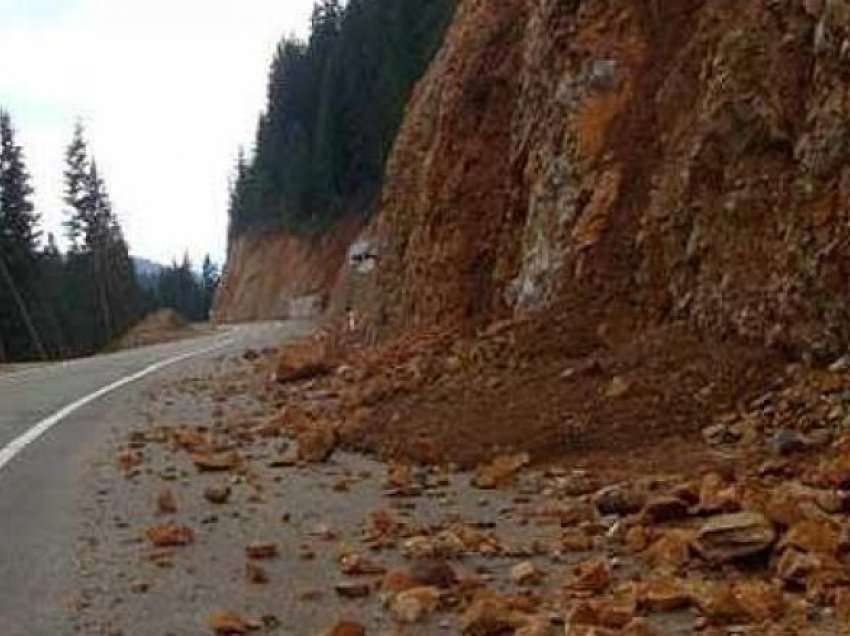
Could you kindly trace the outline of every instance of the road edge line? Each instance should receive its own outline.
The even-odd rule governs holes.
[[[0,471],[13,459],[28,446],[37,440],[54,426],[76,411],[85,406],[116,390],[161,370],[190,358],[210,353],[223,348],[234,342],[229,336],[226,341],[215,345],[169,358],[150,365],[135,373],[124,377],[90,394],[71,403],[35,424],[25,432],[14,439],[0,450]]]

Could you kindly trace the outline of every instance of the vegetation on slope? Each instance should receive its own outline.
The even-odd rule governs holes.
[[[438,48],[454,10],[454,0],[422,0],[418,2],[399,2],[395,0],[350,0],[344,8],[338,0],[322,0],[315,5],[309,42],[287,37],[280,43],[270,70],[267,107],[259,119],[254,152],[250,160],[240,153],[231,192],[230,213],[230,236],[277,227],[300,234],[320,234],[342,215],[353,212],[370,214],[381,183],[385,163],[399,127],[410,91]]]

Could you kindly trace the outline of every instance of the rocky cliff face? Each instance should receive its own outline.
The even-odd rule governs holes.
[[[615,298],[647,322],[681,318],[717,335],[736,335],[791,349],[833,354],[849,340],[846,289],[850,252],[846,199],[850,188],[847,60],[850,55],[850,10],[842,0],[652,1],[462,0],[445,45],[416,90],[387,171],[381,212],[372,229],[380,244],[380,262],[368,308],[376,324],[388,330],[541,309],[575,298]]]
[[[379,213],[366,233],[378,247],[378,266],[365,285],[335,285],[364,313],[378,333],[397,333],[411,327],[442,325],[592,303],[595,310],[630,311],[634,326],[682,319],[715,336],[736,336],[796,353],[835,354],[850,341],[850,324],[846,289],[850,263],[848,212],[850,139],[847,62],[850,57],[850,9],[844,0],[684,0],[670,4],[651,0],[501,0],[461,0],[445,44],[414,93],[387,169]],[[229,319],[282,315],[286,299],[332,288],[354,234],[345,229],[315,246],[295,245],[287,238],[240,242],[232,247],[229,271],[219,306]]]

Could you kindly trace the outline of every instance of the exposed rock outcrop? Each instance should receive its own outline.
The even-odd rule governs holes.
[[[388,167],[380,215],[374,224],[382,251],[376,282],[380,307],[372,307],[375,322],[391,331],[491,314],[538,309],[585,290],[632,304],[645,322],[681,317],[716,335],[735,335],[786,348],[832,355],[848,342],[846,283],[850,253],[846,204],[850,179],[847,81],[841,67],[850,50],[846,2],[763,1],[675,2],[508,0],[499,3],[462,0],[444,46],[416,90]]]

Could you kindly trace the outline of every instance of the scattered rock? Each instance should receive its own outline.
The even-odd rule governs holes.
[[[257,560],[261,560],[275,558],[278,554],[278,548],[277,544],[269,542],[255,542],[246,546],[246,553],[249,558]]]
[[[166,488],[161,490],[158,494],[157,499],[157,512],[161,515],[173,514],[177,512],[177,504],[176,499],[172,491]]]
[[[275,378],[280,384],[285,384],[307,380],[334,372],[333,368],[324,358],[324,353],[317,344],[309,341],[290,346],[282,352],[278,360]]]
[[[637,600],[638,606],[651,612],[669,612],[688,607],[692,604],[692,596],[677,579],[656,579],[637,585]]]
[[[504,598],[497,595],[488,594],[475,600],[460,617],[461,630],[464,636],[495,636],[512,633],[521,623],[512,607]]]
[[[430,586],[412,588],[398,594],[392,602],[391,610],[397,621],[404,623],[415,623],[434,612],[438,608],[440,600],[440,593],[437,588]]]
[[[521,469],[530,463],[530,457],[526,452],[514,455],[505,455],[497,457],[488,464],[480,465],[477,470],[472,482],[474,486],[480,489],[494,489],[511,478]]]
[[[631,387],[631,384],[624,378],[620,376],[615,376],[606,390],[606,396],[610,399],[616,399],[622,397],[627,394]]]
[[[425,586],[432,586],[443,589],[450,587],[457,581],[457,576],[453,568],[449,565],[445,559],[429,558],[415,560],[411,568],[410,575],[411,579],[420,585]]]
[[[347,621],[341,621],[325,632],[322,636],[366,636],[366,628],[362,625],[358,623]]]
[[[246,565],[246,578],[249,583],[256,584],[264,584],[268,583],[269,579],[267,572],[257,564],[249,560]]]
[[[784,428],[775,432],[770,440],[769,445],[773,453],[780,456],[787,456],[805,450],[807,445],[804,438],[794,431]]]
[[[338,595],[344,598],[353,599],[360,598],[364,598],[370,595],[372,591],[371,587],[368,583],[357,581],[345,581],[336,584],[334,588]]]
[[[693,544],[698,553],[707,560],[714,562],[725,562],[757,554],[769,548],[776,539],[776,532],[771,522],[763,514],[751,512],[743,512],[713,517],[702,526]]]
[[[340,568],[343,573],[350,576],[368,576],[381,575],[386,572],[386,568],[378,563],[375,563],[359,555],[353,553],[344,555],[340,559]]]
[[[648,501],[645,506],[642,513],[644,519],[651,523],[663,523],[684,518],[688,516],[688,506],[686,502],[676,497],[656,497]]]
[[[677,569],[682,567],[690,561],[690,546],[694,536],[693,532],[686,530],[671,530],[666,532],[647,549],[646,556],[650,564],[656,567]]]
[[[511,580],[518,585],[533,585],[539,583],[543,576],[543,572],[533,563],[529,561],[525,561],[516,565],[511,568],[510,573]]]
[[[151,543],[157,547],[173,547],[184,546],[192,543],[194,539],[194,534],[191,528],[177,524],[169,523],[151,527],[146,532],[146,536]]]
[[[573,579],[568,586],[572,589],[576,591],[598,593],[607,588],[611,581],[612,576],[610,566],[607,560],[602,558],[595,558],[581,563],[576,566],[573,571]]]
[[[605,515],[618,515],[623,516],[639,512],[644,506],[646,502],[646,495],[626,485],[614,485],[603,489],[596,493],[593,498],[593,502],[600,514]]]
[[[846,371],[850,368],[850,354],[840,357],[831,364],[829,366],[829,371],[833,373],[840,373]]]
[[[196,467],[203,472],[216,472],[232,470],[239,465],[241,459],[239,455],[236,451],[227,451],[229,452],[211,453],[196,453],[191,455],[191,458]]]
[[[211,503],[216,504],[224,504],[229,500],[231,493],[231,488],[226,485],[213,485],[205,488],[204,493],[204,498]]]
[[[316,424],[307,430],[298,435],[296,439],[298,447],[297,453],[300,460],[312,463],[320,463],[326,461],[333,453],[338,443],[335,431],[328,424]]]
[[[236,613],[228,611],[215,611],[210,614],[207,620],[208,627],[216,634],[222,636],[228,636],[244,634],[258,629],[262,626],[258,622],[244,618]]]

